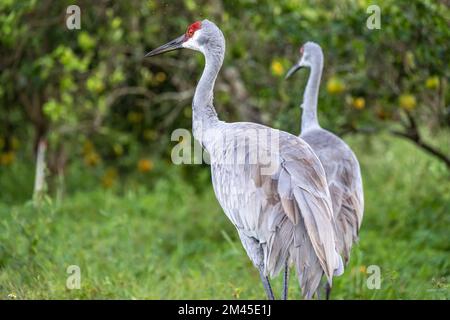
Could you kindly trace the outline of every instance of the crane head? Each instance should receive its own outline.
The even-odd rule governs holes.
[[[287,75],[286,73],[285,79],[286,79],[293,75],[297,71],[302,68],[307,67],[311,67],[312,63],[319,60],[323,62],[323,55],[321,47],[317,44],[313,42],[306,42],[299,50],[300,54],[300,58],[296,64],[288,70]]]
[[[167,52],[184,48],[186,48],[199,51],[203,51],[204,45],[209,42],[211,37],[216,35],[217,30],[219,30],[221,36],[223,36],[218,28],[211,22],[206,19],[202,21],[197,21],[188,26],[186,32],[182,35],[164,45],[161,46],[151,51],[144,56],[149,57],[158,55]]]

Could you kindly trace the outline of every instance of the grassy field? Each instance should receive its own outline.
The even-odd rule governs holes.
[[[30,202],[17,201],[29,195],[29,178],[18,178],[14,175],[27,170],[15,163],[8,173],[3,172],[0,184],[2,191],[0,207],[0,298],[37,299],[92,299],[113,298],[136,299],[265,299],[258,275],[243,250],[235,232],[215,200],[207,173],[197,178],[196,184],[205,184],[204,191],[200,191],[190,182],[180,178],[179,168],[174,168],[163,178],[157,180],[152,188],[136,185],[124,191],[97,189],[72,192],[61,201],[48,198],[39,210]],[[450,295],[448,283],[450,275],[450,190],[449,175],[444,166],[408,143],[391,137],[379,136],[371,140],[359,136],[348,139],[361,161],[365,188],[366,210],[359,243],[353,251],[351,262],[343,276],[335,279],[332,299],[449,299]],[[382,281],[380,290],[369,290],[366,285],[367,267],[375,264],[381,268]],[[81,290],[66,289],[67,270],[68,265],[78,265],[81,270]],[[290,299],[298,299],[300,295],[296,279],[292,275]],[[273,281],[276,292],[281,292],[281,277]],[[13,197],[7,188],[14,183],[16,192]],[[448,144],[448,139],[444,138],[441,144]]]

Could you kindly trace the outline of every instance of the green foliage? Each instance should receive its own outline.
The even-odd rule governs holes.
[[[449,55],[447,43],[450,33],[445,17],[449,15],[449,8],[440,2],[419,0],[403,2],[387,0],[377,2],[381,9],[381,30],[369,30],[366,26],[368,1],[248,1],[180,1],[170,2],[132,0],[106,4],[89,1],[77,2],[81,9],[81,30],[68,30],[61,16],[72,2],[0,1],[3,14],[0,18],[1,44],[0,107],[2,111],[0,136],[9,136],[11,131],[23,141],[36,141],[45,136],[50,138],[50,153],[61,158],[62,144],[68,149],[77,149],[80,139],[89,138],[99,144],[108,145],[117,138],[139,144],[141,149],[160,157],[169,153],[168,134],[176,128],[191,128],[190,112],[181,112],[190,106],[190,97],[179,93],[192,90],[201,71],[202,56],[191,52],[179,53],[176,65],[172,54],[158,59],[142,59],[145,52],[181,34],[190,22],[207,17],[216,22],[222,29],[227,40],[227,53],[223,71],[219,77],[215,102],[219,113],[225,121],[253,120],[294,132],[299,130],[299,104],[307,73],[300,73],[290,82],[281,81],[285,72],[298,58],[298,49],[305,41],[314,40],[324,48],[325,67],[320,95],[319,111],[322,125],[336,132],[344,132],[362,129],[389,129],[402,122],[406,110],[434,132],[450,125],[447,84],[449,76],[445,58]],[[234,85],[237,80],[243,85],[245,99],[239,98]],[[236,77],[226,76],[232,68],[238,72]],[[73,160],[73,155],[64,154],[68,162]],[[101,158],[107,158],[107,154],[98,153]],[[415,103],[401,103],[407,100]]]

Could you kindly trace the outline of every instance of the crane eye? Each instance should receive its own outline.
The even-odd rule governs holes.
[[[186,34],[189,38],[193,36],[194,32],[193,28],[191,27],[187,30]]]
[[[195,22],[189,26],[186,32],[186,36],[190,38],[191,37],[193,36],[195,32],[201,28],[201,23],[202,22],[199,21]]]

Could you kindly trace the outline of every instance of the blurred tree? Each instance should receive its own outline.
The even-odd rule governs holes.
[[[0,0],[0,109],[0,165],[6,165],[35,151],[40,141],[48,140],[47,161],[51,174],[63,176],[67,162],[81,158],[85,165],[115,179],[117,175],[107,173],[139,171],[139,159],[151,158],[157,169],[156,159],[170,159],[170,134],[174,128],[190,128],[190,103],[195,85],[202,69],[202,56],[181,52],[154,59],[142,59],[145,52],[183,33],[188,23],[205,18],[213,19],[222,29],[227,40],[227,56],[217,84],[215,101],[221,117],[228,121],[257,121],[295,133],[299,132],[300,112],[298,107],[306,76],[297,77],[295,82],[282,82],[286,69],[298,59],[298,49],[304,41],[313,40],[321,44],[325,53],[325,67],[320,95],[320,118],[323,126],[339,133],[368,133],[387,130],[398,136],[408,139],[446,163],[450,167],[448,148],[435,146],[421,133],[426,128],[431,134],[450,129],[450,117],[448,79],[448,66],[450,30],[448,24],[449,9],[444,1],[419,0],[405,1],[384,0],[377,2],[381,9],[381,29],[369,30],[366,26],[368,1],[263,0],[203,1],[181,0],[169,1],[76,1],[81,10],[81,30],[68,30],[65,23],[67,6],[74,4],[70,1],[32,0],[24,1]],[[186,165],[185,174],[191,178],[197,171]],[[24,141],[20,154],[15,141]]]

